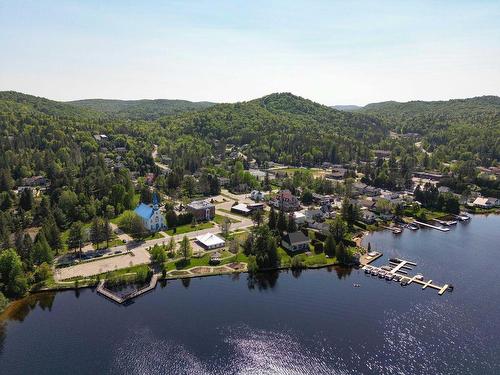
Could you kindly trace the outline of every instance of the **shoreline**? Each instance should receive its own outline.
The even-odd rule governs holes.
[[[85,284],[83,281],[81,285],[75,285],[75,282],[69,281],[61,281],[56,285],[29,291],[27,295],[21,298],[10,301],[0,314],[2,315],[12,307],[10,306],[16,303],[16,302],[30,297],[37,294],[43,293],[58,292],[88,288],[97,288],[100,280],[98,279],[93,279]],[[249,273],[245,266],[245,269],[240,270],[194,274],[174,275],[163,277],[159,274],[156,273],[158,282],[181,279],[185,279],[237,274],[244,273]],[[369,235],[384,229],[383,227],[377,227],[372,230],[364,230],[351,239],[356,245],[356,247],[362,249],[366,252],[367,250],[362,244],[364,238]],[[309,269],[313,270],[330,267],[354,267],[354,265],[348,265],[337,262],[333,263],[313,265],[309,266],[305,265],[299,270],[305,270]],[[280,267],[264,269],[258,272],[270,272],[292,270],[292,266],[280,266]],[[473,215],[500,215],[500,210],[497,209],[491,212],[467,212]],[[67,282],[68,286],[60,285]]]

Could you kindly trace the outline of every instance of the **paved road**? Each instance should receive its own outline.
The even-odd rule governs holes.
[[[150,256],[147,249],[157,244],[167,244],[170,240],[170,236],[166,235],[166,237],[157,239],[150,240],[140,243],[130,242],[125,245],[120,245],[109,249],[109,254],[119,251],[125,252],[130,251],[133,255],[127,253],[123,255],[108,257],[104,257],[101,259],[68,267],[62,268],[56,270],[54,276],[55,280],[62,280],[77,276],[86,277],[135,265],[150,263]],[[221,228],[217,225],[213,227],[196,231],[180,234],[174,236],[175,241],[181,241],[185,235],[191,240],[202,234],[210,233],[217,234],[221,232]],[[231,224],[230,230],[233,231],[250,227],[254,224],[251,219],[225,213],[220,211],[220,214],[239,220],[241,222]],[[195,244],[193,244],[193,250],[202,250]],[[229,202],[230,206],[233,203]]]
[[[55,280],[61,280],[79,276],[82,277],[87,277],[102,273],[111,271],[136,265],[150,263],[150,256],[145,246],[141,246],[129,253],[120,256],[110,257],[73,266],[64,268],[56,269],[54,276]]]

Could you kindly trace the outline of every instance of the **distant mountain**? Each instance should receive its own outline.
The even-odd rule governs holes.
[[[445,101],[412,101],[403,103],[394,101],[368,104],[357,112],[376,117],[392,129],[398,129],[404,132],[416,132],[423,133],[456,124],[479,126],[500,126],[500,97],[494,96],[483,96],[465,99],[456,99]]]
[[[98,117],[99,114],[89,109],[81,108],[64,103],[51,100],[41,97],[34,96],[13,91],[0,91],[0,104],[2,112],[10,112],[14,111],[27,114],[36,112],[64,118],[75,117]]]
[[[363,107],[355,105],[333,105],[332,108],[343,111],[353,111],[358,110],[362,108],[364,108]]]
[[[327,160],[337,162],[369,157],[369,146],[379,142],[388,135],[387,131],[377,120],[362,114],[339,111],[304,98],[288,93],[275,93],[251,101],[229,104],[219,104],[201,111],[165,117],[159,120],[163,128],[167,129],[171,137],[187,135],[213,143],[217,140],[246,147],[246,154],[258,160],[269,160],[296,165],[310,165]]]
[[[201,110],[215,105],[215,103],[207,102],[192,102],[184,100],[171,100],[165,99],[145,100],[123,100],[101,99],[87,99],[83,100],[71,101],[66,103],[75,107],[88,109],[114,117],[134,119],[154,120],[163,116],[176,114],[191,111]]]

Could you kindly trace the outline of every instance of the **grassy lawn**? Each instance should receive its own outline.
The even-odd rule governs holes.
[[[169,229],[165,232],[170,235],[182,234],[194,231],[210,228],[214,226],[214,223],[210,222],[206,222],[198,224],[195,226],[191,226],[191,224],[187,224],[180,226],[177,227],[176,233],[173,232],[173,229]]]
[[[283,267],[289,267],[291,264],[291,258],[285,250],[280,246],[279,246],[277,250],[278,256],[280,260],[280,265]]]
[[[150,268],[145,264],[140,264],[142,265],[137,265],[108,272],[103,273],[89,277],[84,277],[78,276],[63,280],[66,281],[70,281],[90,279],[97,279],[95,278],[103,279],[104,277],[108,278],[112,278],[139,272],[141,270],[146,271]]]
[[[143,239],[145,241],[151,240],[154,239],[164,238],[164,236],[158,232],[154,232],[156,233],[152,233],[148,236]]]
[[[236,262],[248,262],[248,258],[243,252],[239,252],[239,253],[227,258],[227,259],[222,260],[220,264],[222,265],[231,263]]]
[[[60,254],[63,254],[67,252],[68,250],[67,243],[69,236],[69,228],[61,233],[62,248]],[[88,223],[84,223],[83,226],[84,231],[88,230],[90,228],[91,224],[90,222]],[[83,243],[82,247],[84,245]]]
[[[198,258],[189,258],[186,262],[184,259],[172,261],[166,263],[166,267],[167,271],[176,270],[182,270],[194,267],[203,266],[213,266],[210,264],[211,254],[208,253]],[[229,252],[224,249],[221,253],[221,257],[227,259],[223,259],[218,265],[222,265],[231,263],[236,262],[247,262],[248,260],[247,256],[243,252],[233,255]]]
[[[328,259],[324,253],[317,253],[312,252],[312,255],[307,255],[304,253],[296,254],[299,258],[304,264],[307,267],[318,266],[323,265],[332,264],[336,263],[336,257],[329,258]],[[280,265],[283,267],[289,267],[291,264],[292,255],[287,253],[282,247],[278,247],[278,255],[280,259]]]
[[[110,239],[109,244],[109,248],[117,246],[124,245],[122,240],[120,240],[116,235],[112,238]],[[99,243],[99,249],[105,249],[106,247],[106,241],[102,241],[104,242]],[[97,246],[93,245],[94,249],[96,249],[96,247]]]
[[[122,217],[126,214],[130,212],[134,212],[131,210],[127,210],[122,213],[109,221],[114,224],[119,225],[120,222]]]
[[[167,262],[166,267],[167,271],[174,270],[180,270],[198,266],[209,266],[209,263],[211,258],[210,254],[206,254],[199,258],[190,258],[186,260],[183,259],[170,262]]]
[[[222,224],[227,217],[229,219],[231,223],[237,223],[241,221],[225,216],[216,214],[213,221],[218,224]]]

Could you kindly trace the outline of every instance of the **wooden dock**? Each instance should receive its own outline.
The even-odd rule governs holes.
[[[437,290],[439,295],[443,295],[448,289],[453,289],[450,284],[446,284],[442,286],[434,284],[432,278],[426,281],[420,276],[408,276],[406,271],[402,269],[412,269],[407,265],[416,266],[416,263],[404,260],[399,261],[401,262],[395,262],[391,261],[389,266],[393,268],[389,271],[385,271],[384,268],[368,265],[370,264],[364,266],[363,269],[374,270],[378,272],[384,271],[386,274],[388,273],[399,277],[399,282],[403,285],[408,285],[414,283],[422,286],[422,289],[431,288]],[[387,269],[387,265],[383,267]]]
[[[105,285],[105,280],[102,280],[99,284],[97,288],[97,292],[111,300],[119,304],[123,304],[123,303],[149,291],[153,290],[156,286],[158,279],[158,275],[153,275],[151,279],[149,284],[145,287],[137,290],[122,297],[115,294],[111,291],[105,288],[104,283]]]
[[[423,226],[425,226],[434,229],[444,232],[448,232],[450,230],[449,228],[445,228],[436,226],[429,224],[418,221],[415,221],[412,223],[417,224]]]
[[[361,267],[362,266],[368,265],[371,263],[380,258],[383,254],[379,252],[373,251],[375,252],[369,252],[371,253],[361,255],[360,260]],[[369,255],[372,254],[374,255]]]

